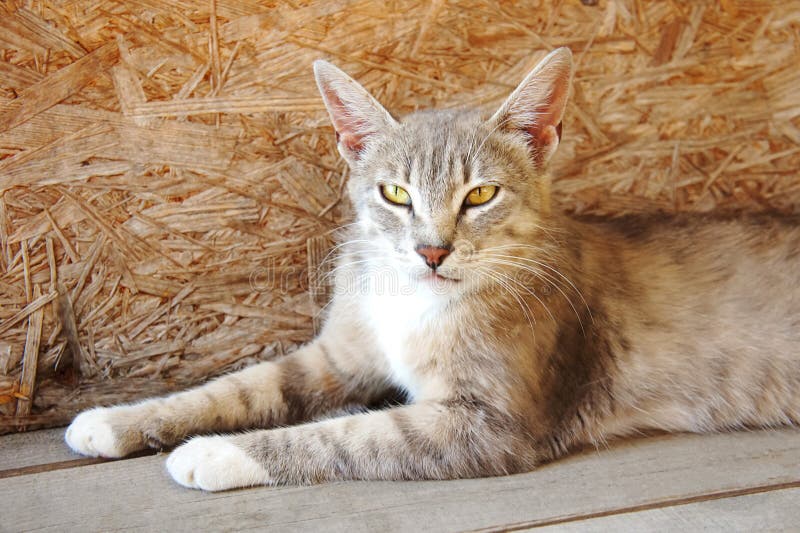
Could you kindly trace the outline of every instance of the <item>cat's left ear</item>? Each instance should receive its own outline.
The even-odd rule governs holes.
[[[360,158],[370,139],[377,134],[398,124],[395,120],[368,91],[345,73],[333,65],[323,60],[316,60],[314,64],[314,72],[319,89],[336,131],[339,151],[348,162],[352,164]]]
[[[567,48],[561,47],[548,54],[526,77],[488,122],[491,126],[508,131],[518,131],[526,135],[533,159],[538,166],[543,167],[554,153],[560,141],[561,135],[561,123],[569,93],[573,74],[572,52]]]

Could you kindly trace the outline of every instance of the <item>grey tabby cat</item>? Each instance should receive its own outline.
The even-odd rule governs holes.
[[[335,295],[321,336],[289,356],[219,378],[197,389],[132,405],[93,409],[79,415],[65,433],[70,448],[85,455],[119,457],[149,446],[173,446],[194,434],[254,429],[246,433],[193,437],[170,453],[166,469],[180,485],[212,491],[261,484],[301,484],[350,479],[440,479],[498,475],[528,471],[579,446],[646,429],[695,432],[798,423],[800,416],[800,231],[797,219],[756,217],[733,219],[685,218],[582,222],[551,209],[546,165],[560,142],[562,120],[573,72],[571,52],[563,48],[548,54],[490,119],[474,111],[422,111],[397,120],[349,76],[324,61],[314,63],[316,78],[336,131],[339,150],[352,169],[348,190],[358,216],[338,259]],[[342,415],[343,409],[373,405],[398,389],[406,395],[406,404]]]

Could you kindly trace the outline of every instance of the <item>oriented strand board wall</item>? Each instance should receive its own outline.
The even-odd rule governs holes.
[[[312,78],[311,60],[325,56],[352,73],[397,114],[428,106],[496,105],[549,48],[569,45],[577,60],[576,91],[565,123],[563,144],[554,166],[558,199],[570,210],[611,215],[635,211],[736,209],[796,211],[800,201],[800,3],[758,1],[557,0],[550,2],[427,1],[83,0],[6,0],[0,7],[0,431],[65,422],[78,408],[178,389],[226,371],[281,354],[313,335],[312,319],[325,297],[309,296],[307,264],[318,264],[333,229],[347,220],[348,206],[341,196],[346,174]]]

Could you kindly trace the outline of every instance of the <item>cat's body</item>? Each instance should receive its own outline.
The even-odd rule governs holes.
[[[263,483],[304,483],[344,479],[422,479],[484,476],[525,471],[583,444],[595,444],[613,436],[649,429],[700,431],[799,423],[800,411],[800,223],[794,219],[747,217],[724,219],[705,217],[580,222],[551,208],[544,165],[557,146],[571,68],[570,54],[562,50],[550,54],[490,120],[466,112],[422,112],[397,122],[358,85],[328,64],[317,65],[318,81],[337,130],[340,149],[354,171],[349,186],[358,217],[340,246],[333,300],[321,336],[290,356],[226,376],[192,391],[135,405],[89,411],[78,416],[66,434],[74,450],[91,455],[120,456],[149,445],[172,445],[195,433],[270,428],[238,435],[194,438],[173,452],[167,467],[179,484],[211,490]],[[355,406],[370,406],[398,389],[406,394],[406,405],[324,419]]]
[[[800,419],[800,219],[794,217],[754,216],[732,217],[686,215],[673,217],[629,217],[614,221],[582,221],[559,215],[548,235],[536,235],[537,245],[552,239],[560,256],[533,274],[516,277],[516,295],[490,287],[455,303],[428,291],[378,291],[364,282],[354,296],[342,291],[333,309],[347,317],[358,316],[363,327],[362,345],[389,363],[381,370],[413,400],[443,399],[463,391],[501,410],[528,415],[526,431],[552,448],[538,451],[553,458],[574,446],[642,430],[703,431],[793,423]],[[364,270],[356,266],[351,276],[361,276]],[[387,271],[376,267],[376,278]]]

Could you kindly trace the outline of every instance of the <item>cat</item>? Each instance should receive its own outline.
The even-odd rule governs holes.
[[[229,374],[193,390],[131,405],[92,409],[78,415],[66,431],[66,442],[74,451],[91,456],[120,457],[143,448],[179,445],[167,458],[167,471],[180,485],[211,491],[263,484],[303,484],[353,479],[410,480],[494,476],[528,471],[580,447],[645,430],[698,432],[795,424],[800,420],[800,226],[792,217],[631,217],[614,220],[587,220],[568,216],[551,206],[547,165],[561,141],[561,125],[573,75],[572,54],[562,47],[548,54],[489,119],[476,110],[420,111],[398,121],[353,79],[326,61],[314,62],[315,77],[336,133],[339,151],[352,170],[347,188],[357,216],[339,249],[333,298],[320,336],[290,355]],[[406,400],[381,409],[367,409],[399,391]]]

